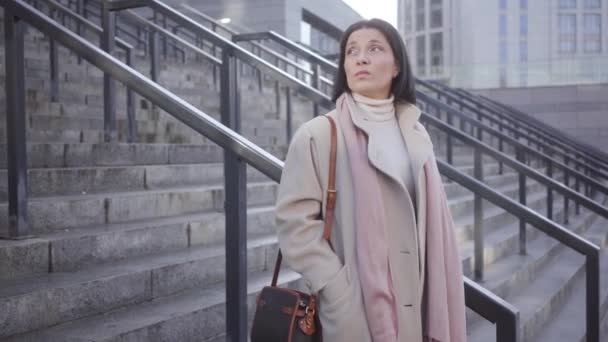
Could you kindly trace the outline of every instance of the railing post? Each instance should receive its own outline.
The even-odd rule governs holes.
[[[580,193],[580,177],[577,173],[575,176],[575,188],[578,193]],[[578,200],[576,200],[575,203],[575,214],[578,215],[580,214],[580,204]],[[577,172],[578,174],[579,170],[579,166],[575,164],[576,165],[575,169]]]
[[[166,60],[167,58],[168,44],[167,37],[163,35],[161,39],[162,39],[162,49],[163,59]],[[166,17],[166,15],[162,15],[161,21],[162,25],[162,28],[166,30],[167,26]]]
[[[520,218],[519,227],[519,243],[520,255],[527,255],[526,246],[526,221],[522,218]],[[526,198],[526,178],[525,174],[520,172],[519,175],[519,202],[525,206],[527,201]],[[521,163],[525,163],[525,158],[524,151],[522,147],[517,147],[516,150],[517,160],[521,162]]]
[[[9,224],[6,238],[13,239],[24,238],[31,233],[28,221],[28,193],[27,160],[25,100],[24,41],[24,22],[13,15],[10,5],[4,8],[4,29],[5,39],[6,111],[7,156],[9,208]]]
[[[108,73],[104,73],[104,142],[113,142],[117,140],[116,127],[116,95],[115,82]],[[101,41],[102,49],[112,56],[114,47],[115,31],[115,13],[109,10],[108,3],[104,1],[102,7],[102,27],[103,31]]]
[[[484,277],[484,267],[485,269],[484,259],[483,212],[483,204],[481,195],[475,192],[474,203],[474,255],[475,279],[480,282]],[[481,151],[476,147],[474,154],[474,175],[477,180],[483,181],[483,167]]]
[[[502,137],[499,137],[499,150],[500,152],[504,152],[504,141]],[[503,175],[504,171],[504,164],[501,159],[501,161],[499,161],[499,175]],[[502,127],[501,125],[500,127]]]
[[[317,64],[313,66],[313,72],[312,85],[315,89],[319,89],[320,88],[321,80],[321,65]],[[316,117],[320,115],[319,110],[320,112],[319,106],[317,103],[313,103],[313,116]],[[296,71],[298,70],[296,67]]]
[[[79,15],[83,16],[84,8],[84,0],[76,0],[76,11]],[[76,22],[77,26],[76,28],[76,32],[79,36],[83,36],[83,28],[82,24],[78,19]],[[78,54],[77,62],[79,65],[82,64],[82,57]]]
[[[453,155],[452,136],[448,133],[446,139],[446,144],[447,162],[448,164],[453,165]],[[453,115],[451,109],[450,109],[446,111],[447,117],[447,121],[450,126],[453,126]]]
[[[127,87],[126,99],[127,101],[127,113],[128,127],[127,142],[132,144],[135,140],[136,123],[135,116],[134,93],[130,87]],[[126,51],[126,62],[128,66],[132,66],[132,56],[133,52],[131,48]]]
[[[57,44],[54,39],[50,38],[49,47],[50,74],[50,98],[52,102],[59,102],[59,80],[58,49]],[[51,9],[51,14],[52,18],[56,19],[55,13],[55,9]]]
[[[149,43],[148,43],[150,51],[149,50],[150,56],[150,72],[151,78],[154,82],[158,82],[159,78],[159,48],[158,33],[154,29],[150,28],[149,35]]]
[[[287,86],[285,87],[286,109],[286,120],[287,136],[288,142],[290,142],[293,134],[292,129],[293,131],[292,124],[292,112],[291,93],[291,89]]]
[[[591,198],[591,190],[589,182],[585,182],[585,195],[590,198]],[[590,177],[591,172],[589,167],[586,167],[585,170],[585,175],[588,177]]]
[[[257,68],[255,68],[256,76],[258,83],[258,88],[260,93],[263,93],[263,75],[261,71]],[[261,60],[262,56],[262,52],[261,49],[257,48],[256,51],[257,51],[257,55]]]
[[[553,191],[551,187],[547,187],[547,217],[549,220],[553,220]],[[551,178],[552,180],[553,176],[553,164],[552,159],[548,159],[547,164],[547,177]],[[550,154],[549,157],[551,157]]]
[[[567,196],[568,195],[564,195],[564,224],[568,224],[569,222],[569,202],[570,202]],[[564,185],[569,188],[569,172],[566,168],[567,168],[569,164],[569,160],[567,156],[564,156],[564,163],[566,167],[564,171]]]
[[[235,342],[247,342],[247,248],[246,243],[247,221],[246,210],[247,200],[246,195],[247,191],[246,184],[246,165],[235,153],[225,150],[224,155],[225,201],[225,214],[226,234],[225,241],[226,263],[226,318],[227,340]],[[222,52],[221,85],[221,110],[222,122],[228,127],[240,133],[240,120],[238,106],[237,61],[230,49],[224,48]]]
[[[586,321],[587,337],[586,341],[591,342],[599,342],[600,320],[600,281],[599,276],[600,272],[599,259],[599,251],[595,251],[593,255],[587,255],[586,258]]]
[[[496,342],[514,342],[519,341],[519,312],[514,320],[512,317],[504,317],[500,320],[496,322]]]

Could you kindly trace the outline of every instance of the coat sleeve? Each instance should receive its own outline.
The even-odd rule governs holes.
[[[324,222],[322,216],[323,191],[319,174],[316,147],[309,131],[304,125],[295,134],[288,151],[278,191],[276,211],[276,222],[279,244],[286,262],[292,269],[301,274],[313,293],[320,291],[330,279],[334,277],[342,267],[342,263],[338,257],[323,238]]]

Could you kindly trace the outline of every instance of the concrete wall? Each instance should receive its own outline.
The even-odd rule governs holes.
[[[599,84],[597,85],[588,85],[549,87],[521,88],[475,90],[474,92],[513,106],[553,126],[582,141],[597,147],[605,151],[608,150],[608,84]]]

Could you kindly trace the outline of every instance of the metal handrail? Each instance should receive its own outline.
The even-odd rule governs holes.
[[[597,160],[597,157],[593,156],[585,156],[590,154],[583,149],[579,150],[573,148],[572,146],[565,144],[561,141],[555,138],[553,135],[561,132],[555,131],[551,133],[545,132],[545,138],[551,141],[551,143],[542,143],[544,148],[559,154],[565,154],[555,148],[554,145],[558,145],[565,150],[569,150],[573,153],[585,159],[594,158],[593,163],[606,163],[606,160]],[[478,108],[473,107],[464,103],[461,99],[457,98],[463,96],[460,94],[454,94],[458,92],[439,83],[433,83],[420,80],[421,84],[430,89],[437,92],[441,92],[441,95],[459,104],[475,111],[478,111]],[[475,100],[473,95],[463,90],[458,90],[469,94],[464,99],[482,107],[486,110],[495,115],[496,109],[490,108],[485,104]],[[524,121],[512,115],[508,118],[503,115],[499,118],[505,119],[514,124],[515,120]],[[548,127],[540,127],[544,125],[536,124],[534,132],[535,134],[539,133],[538,129],[545,131]],[[492,117],[488,114],[483,113],[481,114],[503,126],[505,125],[497,119]],[[576,162],[585,167],[589,167],[589,165],[581,162]],[[526,137],[538,144],[541,144],[533,138]],[[507,126],[507,128],[513,131],[517,131],[515,128]],[[608,170],[608,166],[601,166],[605,169]],[[529,134],[531,132],[530,128],[527,128]],[[608,174],[604,173],[603,176],[608,177]],[[527,121],[526,124],[531,125]]]
[[[271,64],[266,61],[262,60],[249,51],[203,26],[167,5],[157,0],[151,0],[147,3],[149,7],[166,16],[179,25],[200,35],[213,44],[222,49],[227,48],[233,50],[236,58],[245,63],[256,68],[286,85],[297,89],[300,93],[316,103],[326,107],[330,107],[334,105],[327,96],[316,89],[309,87],[308,85]]]
[[[221,65],[222,61],[218,58],[205,51],[175,34],[160,26],[140,16],[134,12],[129,10],[125,10],[121,14],[137,23],[149,28],[160,34],[172,39],[186,47],[195,53],[203,57],[211,62],[216,65]]]
[[[552,137],[552,135],[563,135],[563,133],[526,113],[520,111],[510,106],[497,102],[485,97],[481,96],[479,97],[494,105],[502,108],[506,113],[511,115],[513,118],[517,118],[523,121],[535,126],[536,128],[544,130],[548,137]],[[608,155],[595,147],[575,139],[565,136],[572,144],[578,147],[578,149],[573,151],[574,153],[578,152],[583,156],[587,155],[590,158],[595,159],[594,163],[603,163],[604,169],[608,170]],[[572,146],[565,144],[561,144],[567,148]],[[556,141],[561,143],[558,139]]]
[[[590,185],[594,187],[594,190],[599,190],[608,196],[608,186],[560,162],[539,152],[509,136],[470,117],[442,102],[422,92],[417,92],[417,96],[422,101],[428,103],[445,111],[450,115],[456,116],[461,120],[477,128],[482,132],[486,132],[491,133],[493,137],[509,142],[516,149],[530,154],[539,160],[550,163],[553,166],[557,166],[569,174],[585,181]],[[562,189],[568,193],[563,194],[588,204],[593,203],[597,209],[597,203],[566,186],[561,183],[556,181],[551,178],[541,174],[526,165],[526,171],[536,172],[546,179],[537,179],[549,187]],[[502,155],[498,160],[503,163],[508,157],[501,151],[495,151]],[[454,129],[454,132],[459,132],[459,136],[466,136],[472,140],[477,140],[468,135]],[[608,210],[600,214],[607,218]]]
[[[9,20],[9,27],[12,31],[12,15],[29,23],[70,49],[114,79],[121,82],[199,133],[205,136],[229,153],[231,163],[239,165],[238,159],[244,161],[275,181],[279,181],[283,166],[283,162],[211,117],[123,63],[111,55],[99,49],[89,42],[61,26],[31,6],[18,0],[1,3]],[[474,301],[472,307],[485,317],[491,317],[497,324],[497,332],[506,333],[497,336],[499,341],[517,341],[518,310],[488,291],[482,291],[480,286],[465,278],[465,290],[468,299]],[[229,52],[225,51],[223,59],[223,63],[230,63]],[[240,179],[245,178],[244,168],[240,167]],[[234,67],[230,79],[235,80]],[[12,56],[15,51],[7,51],[7,55]],[[15,45],[7,45],[11,50]],[[234,279],[232,273],[228,279]],[[13,80],[13,73],[8,79]],[[222,101],[234,100],[226,98]],[[229,172],[227,166],[224,172]],[[239,341],[245,336],[241,335]],[[238,53],[234,48],[233,53]],[[244,322],[246,328],[246,316]]]
[[[135,34],[126,29],[124,29],[121,25],[117,25],[117,34],[122,34],[127,36],[136,41],[137,43],[146,47],[146,50],[148,47],[148,43],[146,40],[141,38]],[[184,51],[176,44],[171,41],[167,41],[166,43],[170,48],[179,51],[184,57]],[[89,15],[93,15],[97,19],[101,20],[102,14],[94,11],[91,11],[86,8],[84,9]],[[100,9],[101,3],[97,7],[91,3],[96,0],[90,0],[85,3],[91,8],[96,9]],[[131,19],[127,18],[122,17],[119,19]],[[156,26],[160,27],[158,24],[154,23]],[[164,35],[163,33],[159,32],[159,34]],[[165,28],[162,29],[166,31]],[[167,32],[172,33],[168,31],[167,31]]]
[[[449,135],[462,141],[478,150],[494,158],[520,173],[537,181],[550,189],[558,192],[567,197],[579,202],[588,209],[601,216],[608,218],[608,208],[587,197],[582,195],[561,183],[535,170],[529,166],[497,150],[493,147],[455,128],[441,120],[427,113],[422,113],[421,120],[428,122],[444,131]],[[446,104],[440,102],[435,104],[441,106]],[[520,148],[528,147],[524,145]],[[424,94],[421,96],[429,96]]]
[[[264,45],[254,41],[251,41],[250,44],[254,47],[268,54],[275,59],[274,66],[278,65],[278,61],[285,63],[299,71],[308,75],[313,75],[313,71],[286,57],[279,53],[278,53]],[[212,28],[220,28],[230,35],[231,37],[239,35],[236,31],[220,23],[217,23],[214,19],[207,15],[186,4],[179,5],[184,9],[193,14],[203,19],[212,25]]]
[[[54,0],[47,0],[41,1],[37,0],[33,0],[34,3],[42,3],[48,6],[50,13],[57,11],[61,16],[67,16],[85,28],[95,33],[100,37],[103,33],[103,29],[62,4]],[[56,102],[59,96],[59,87],[58,70],[58,52],[54,40],[50,40],[50,59],[49,57],[51,78],[50,87],[51,99]],[[133,142],[135,139],[136,124],[135,115],[135,101],[133,91],[127,87],[126,92],[127,126],[127,142]],[[133,57],[133,46],[119,37],[114,37],[113,39],[117,47],[125,51],[126,59],[126,63],[131,66]]]
[[[560,146],[564,150],[570,151],[579,157],[589,161],[593,166],[574,159],[578,164],[595,172],[600,172],[597,168],[597,164],[604,169],[608,171],[608,162],[604,160],[598,159],[583,148],[577,149],[555,138],[555,135],[561,133],[555,129],[552,133],[543,132],[543,134],[546,140],[550,141],[550,143],[546,142],[542,143],[544,149],[549,150],[562,155],[567,158],[572,158],[563,152],[555,149],[554,145]],[[433,82],[420,81],[424,86],[434,91],[439,92],[444,96],[464,107],[477,111],[478,109],[464,103],[459,97],[487,110],[490,114],[481,113],[487,118],[495,122],[499,120],[499,125],[505,126],[499,119],[493,118],[489,115],[496,115],[497,109],[491,108],[487,105],[475,99],[473,95],[463,90],[453,90],[439,83]],[[498,115],[499,118],[506,120],[517,127],[519,126],[515,121],[524,121],[512,115],[507,116],[503,115]],[[539,129],[544,132],[551,127],[542,127],[542,123],[537,125],[533,130],[534,134],[539,134]],[[539,145],[542,144],[528,135],[529,140]],[[608,178],[608,174],[601,171],[603,177]],[[507,126],[512,131],[517,132],[516,128]],[[532,128],[527,128],[528,133],[532,132]],[[466,92],[465,97],[458,92]],[[438,85],[441,89],[439,89],[433,85]],[[527,126],[532,124],[526,122]],[[499,105],[504,107],[503,103]]]

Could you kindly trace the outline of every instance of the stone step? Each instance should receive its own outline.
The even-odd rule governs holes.
[[[128,222],[133,220],[209,212],[222,212],[224,208],[224,198],[225,194],[223,185],[209,185],[205,186],[111,193],[113,192],[82,195],[59,196],[32,198],[28,203],[29,224],[33,234],[89,225],[98,225],[110,223]],[[265,206],[274,205],[276,198],[277,183],[272,182],[260,182],[247,184],[247,206]],[[0,227],[8,227],[8,206],[6,202],[0,204]]]
[[[581,342],[586,341],[586,299],[585,295],[586,291],[586,283],[584,273],[575,282],[573,293],[561,307],[559,311],[543,329],[538,335],[538,340],[543,341],[549,341],[564,342],[568,341]],[[603,236],[603,243],[597,245],[603,249],[600,255],[600,319],[604,326],[601,326],[600,341],[608,341],[608,254],[606,241],[608,238],[608,220],[598,218],[587,232],[582,235],[592,241],[599,236]]]
[[[10,342],[32,340],[53,342],[66,341],[111,341],[126,340],[140,342],[153,340],[166,342],[177,341],[206,341],[225,334],[225,284],[220,283],[212,287],[201,289],[195,289],[171,296],[124,308],[103,315],[99,315],[64,324],[44,330],[10,338],[5,341]],[[252,318],[256,296],[262,288],[270,283],[271,275],[267,272],[253,275],[248,282],[248,315]],[[299,276],[295,273],[283,269],[279,278],[280,286],[299,287]]]
[[[540,330],[563,303],[564,299],[571,290],[574,280],[584,269],[578,255],[567,247],[551,237],[544,235],[540,235],[527,243],[527,255],[523,256],[518,254],[516,248],[512,255],[501,259],[488,268],[482,285],[501,296],[520,310],[520,317],[521,331],[524,341],[534,340]],[[469,341],[489,341],[495,333],[494,327],[484,322],[478,323],[469,329]],[[577,217],[571,219],[571,223],[564,226],[580,234],[591,226],[594,217],[588,213],[583,213]]]
[[[151,182],[157,182],[160,187],[146,190],[119,191],[107,189],[103,192],[59,196],[51,192],[52,196],[32,197],[28,203],[30,224],[33,231],[38,232],[82,226],[88,224],[102,224],[199,212],[207,210],[214,211],[223,209],[224,189],[221,183],[204,185],[198,184],[176,186],[165,188],[172,183],[166,183],[163,189],[163,179],[168,178],[167,174],[157,170],[157,175],[150,174]],[[249,182],[248,187],[248,205],[271,205],[275,203],[277,183],[270,181],[265,182]],[[449,202],[454,218],[472,211],[473,195],[451,199]],[[140,184],[139,188],[145,185],[146,168],[130,170],[126,180],[133,179]],[[518,185],[508,185],[498,190],[511,197],[518,193]],[[99,182],[103,184],[111,181],[111,169],[106,175],[101,174]],[[7,202],[0,203],[0,213],[7,213]],[[72,184],[77,188],[83,183],[93,183],[81,176],[81,183]],[[183,172],[192,174],[194,169],[184,167]],[[91,178],[95,179],[97,170],[89,172]],[[222,174],[216,165],[215,176]],[[536,189],[533,184],[529,191],[533,193]],[[80,176],[87,175],[84,170]]]
[[[14,281],[3,281],[0,292],[1,309],[0,315],[6,323],[0,332],[0,336],[4,337],[37,329],[46,328],[56,324],[100,314],[113,310],[161,299],[190,290],[207,290],[225,281],[225,254],[223,245],[212,247],[193,247],[180,251],[130,259],[119,262],[87,268],[78,272],[49,274],[30,279]],[[254,274],[258,272],[267,272],[272,268],[277,251],[276,237],[263,237],[248,241],[248,272]]]
[[[223,161],[223,149],[216,145],[155,144],[87,144],[83,143],[75,144],[61,144],[47,143],[45,144],[27,144],[28,168],[90,167],[95,166],[118,166],[145,165],[219,163]],[[267,146],[261,145],[262,148],[281,159],[285,156],[287,147],[283,146]],[[0,144],[0,156],[6,156],[6,144]],[[0,159],[0,168],[7,169],[5,157]]]
[[[222,244],[225,240],[225,216],[221,213],[204,213],[134,221],[129,223],[122,223],[91,226],[62,230],[39,235],[34,238],[16,241],[0,240],[0,280],[16,280],[49,273],[70,272],[85,269],[91,266],[159,253],[169,252],[190,247],[203,247]],[[248,239],[275,234],[274,221],[274,207],[248,208],[247,225]]]
[[[448,198],[448,203],[451,213],[455,220],[462,216],[469,217],[474,210],[474,194],[466,194],[468,195],[451,198]],[[519,184],[509,184],[493,189],[496,191],[514,200],[519,193]],[[528,181],[527,184],[526,190],[529,196],[534,200],[539,199],[533,196],[537,193],[543,194],[543,186],[536,182]]]
[[[484,234],[490,234],[506,226],[518,224],[518,219],[504,209],[492,205],[484,204],[483,215],[483,230]],[[457,228],[456,237],[458,243],[472,242],[474,235],[474,218],[473,209],[465,214],[458,216],[454,216],[454,222]],[[529,200],[527,205],[530,209],[538,211],[542,213],[542,210],[546,208],[546,194],[541,191],[536,191],[529,196]],[[561,220],[562,218],[558,210],[560,203],[559,199],[554,199],[554,220]],[[496,252],[492,252],[492,258],[497,256]],[[461,248],[467,248],[466,244]],[[513,194],[507,192],[506,195]],[[489,261],[490,256],[486,257]]]
[[[49,196],[72,195],[78,194],[105,193],[115,191],[138,191],[163,188],[223,184],[224,167],[222,163],[208,163],[206,164],[182,164],[166,165],[99,167],[65,168],[54,168],[32,169],[28,170],[28,186],[29,194],[32,198]],[[7,179],[7,170],[0,170],[0,201],[7,201],[8,196]],[[252,182],[261,181],[270,181],[263,174],[252,167],[248,167],[248,181]]]

